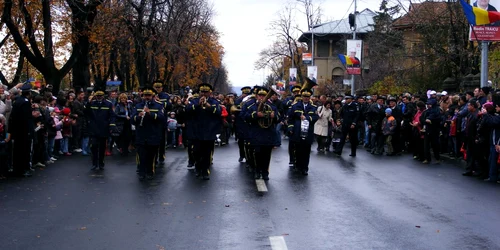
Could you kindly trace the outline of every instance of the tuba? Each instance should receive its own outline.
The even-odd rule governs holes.
[[[275,90],[272,86],[269,90],[268,94],[267,94],[264,99],[261,103],[260,102],[258,107],[257,112],[263,112],[265,116],[259,119],[258,124],[261,128],[268,128],[272,126],[273,122],[273,118],[270,116],[273,111],[271,106],[267,103],[269,99],[272,95],[276,94],[280,96],[279,92]]]

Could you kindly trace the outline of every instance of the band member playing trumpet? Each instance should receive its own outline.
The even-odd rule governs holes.
[[[242,163],[245,158],[246,160],[244,144],[245,146],[244,137],[244,133],[245,133],[247,129],[247,125],[243,119],[239,115],[242,107],[244,98],[248,96],[251,92],[251,87],[248,86],[246,87],[241,88],[242,93],[240,97],[239,98],[235,100],[234,104],[230,111],[231,111],[231,115],[234,116],[235,123],[236,138],[237,136],[239,151],[239,157],[238,161]]]
[[[295,84],[292,88],[292,96],[288,97],[285,101],[285,105],[286,111],[285,109],[285,114],[289,114],[288,113],[292,106],[300,96],[301,85]],[[295,163],[296,159],[295,154],[295,142],[294,142],[290,140],[288,146],[289,159],[290,159],[289,163],[290,167],[295,167]],[[287,118],[284,119],[284,120],[289,131],[293,129],[293,124],[288,124],[287,122]]]
[[[241,119],[245,122],[246,126],[246,130],[242,133],[245,144],[244,147],[245,153],[245,157],[247,165],[249,172],[253,171],[255,167],[254,154],[253,145],[249,145],[249,140],[251,136],[248,121],[246,121],[246,115],[250,106],[255,105],[256,101],[256,98],[257,94],[261,87],[259,86],[254,86],[253,90],[252,91],[253,94],[246,97],[243,101],[241,105],[241,110],[239,115]]]
[[[279,120],[279,114],[276,108],[269,100],[273,92],[269,92],[267,88],[262,87],[257,94],[257,102],[249,106],[245,116],[246,121],[248,122],[250,127],[249,132],[249,144],[253,149],[254,153],[255,171],[254,173],[255,179],[260,179],[269,180],[269,170],[272,150],[276,143],[276,125]]]
[[[163,85],[162,81],[155,81],[153,85],[153,87],[155,90],[157,94],[156,94],[154,99],[156,102],[160,102],[160,103],[163,107],[163,113],[166,114],[172,109],[172,105],[170,102],[170,97],[167,93],[163,91]],[[160,144],[158,148],[158,153],[155,160],[156,165],[164,165],[164,162],[166,158],[166,152],[165,148],[166,144],[165,135],[166,137],[167,122],[165,118],[164,124],[164,128],[162,132],[163,133],[159,135],[160,137]]]
[[[295,170],[299,171],[304,175],[308,175],[309,168],[308,168],[311,150],[311,146],[314,140],[314,124],[318,119],[317,108],[310,100],[312,93],[311,89],[305,88],[301,90],[302,98],[295,103],[288,112],[288,119],[290,138],[295,144],[295,155],[296,159]]]
[[[150,88],[145,88],[142,93],[143,101],[137,104],[135,111],[132,117],[132,122],[136,128],[136,137],[137,159],[139,179],[142,180],[147,177],[149,179],[153,179],[155,172],[155,159],[158,153],[158,148],[161,142],[160,136],[164,127],[164,118],[163,107],[161,103],[155,101],[154,98],[156,91]]]
[[[212,151],[216,139],[216,134],[219,133],[222,122],[221,113],[221,109],[217,100],[211,97],[211,93],[213,89],[211,85],[207,84],[201,84],[199,87],[200,97],[192,100],[188,106],[186,106],[186,113],[194,118],[192,120],[193,138],[194,138],[193,142],[195,161],[195,167],[197,176],[202,176],[204,180],[209,180],[209,168],[211,163]]]

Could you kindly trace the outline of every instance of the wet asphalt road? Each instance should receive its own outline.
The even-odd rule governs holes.
[[[446,162],[439,165],[423,165],[411,159],[410,155],[389,158],[373,156],[360,149],[357,158],[350,158],[347,146],[341,159],[312,151],[309,177],[298,175],[289,170],[285,139],[283,147],[273,151],[270,179],[267,183],[268,192],[257,192],[256,183],[243,165],[237,162],[237,146],[232,140],[229,146],[216,149],[210,181],[199,180],[186,168],[187,160],[186,153],[180,149],[168,151],[166,167],[159,170],[155,180],[140,182],[136,177],[134,158],[108,157],[105,171],[97,173],[90,171],[89,158],[77,156],[63,158],[44,170],[37,170],[32,178],[0,181],[0,245],[2,249],[282,249],[270,243],[270,237],[277,236],[285,242],[288,249],[500,249],[500,185],[461,176],[462,169],[453,162]]]

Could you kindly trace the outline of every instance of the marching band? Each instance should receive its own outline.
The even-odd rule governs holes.
[[[280,134],[276,131],[277,123],[288,124],[287,134],[290,138],[290,162],[292,169],[306,175],[308,174],[309,156],[314,136],[314,124],[318,119],[315,106],[310,100],[313,85],[307,83],[302,87],[298,85],[294,87],[292,97],[284,101],[285,111],[280,114],[271,97],[280,93],[274,89],[258,86],[241,88],[242,94],[234,102],[222,103],[213,96],[213,87],[208,84],[199,84],[197,93],[189,93],[182,105],[183,119],[181,136],[188,155],[188,169],[196,171],[196,176],[209,181],[215,146],[225,122],[224,117],[229,114],[234,124],[235,135],[239,149],[238,161],[245,164],[255,179],[269,180],[269,174],[272,151],[276,148],[277,138]],[[169,95],[163,91],[163,83],[155,82],[152,87],[142,88],[141,97],[130,110],[126,109],[125,118],[135,132],[134,145],[136,149],[137,173],[140,180],[155,178],[155,168],[164,165],[165,157],[167,123],[172,106]],[[116,116],[112,102],[104,98],[104,90],[97,89],[85,105],[85,113],[88,118],[92,157],[92,171],[104,170],[106,143],[111,134],[116,134]],[[226,103],[232,107],[225,107]]]

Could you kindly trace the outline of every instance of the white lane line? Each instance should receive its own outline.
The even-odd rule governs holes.
[[[266,185],[263,179],[257,179],[255,180],[257,187],[258,191],[261,192],[267,192],[268,190]]]
[[[272,250],[288,250],[285,240],[283,236],[271,236],[269,238],[271,245]]]

